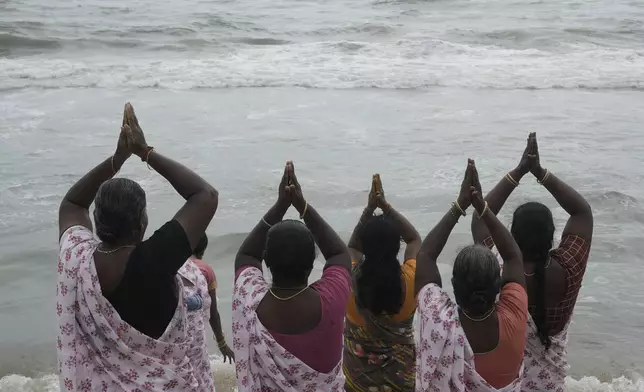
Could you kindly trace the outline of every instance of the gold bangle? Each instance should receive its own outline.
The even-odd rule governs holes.
[[[306,201],[305,206],[301,215],[300,214],[300,219],[304,219],[305,216],[308,209],[308,201],[307,203]]]
[[[461,215],[461,216],[465,217],[467,215],[465,211],[462,209],[457,200],[456,200],[452,203],[453,207],[454,207],[458,210]]]
[[[118,172],[119,171],[115,169],[114,164],[114,155],[112,155],[111,160],[111,167],[113,171],[113,175],[111,176],[115,176]]]
[[[154,151],[154,147],[148,146],[148,149],[144,162],[146,162],[146,163],[148,170],[152,170],[152,169],[149,164],[149,160],[150,154]]]
[[[506,173],[505,177],[513,186],[517,187],[519,186],[519,182],[514,179],[510,174],[511,173]]]
[[[227,346],[227,344],[225,340],[225,339],[220,340],[222,341],[217,341],[218,348],[220,349],[226,346]]]
[[[488,203],[486,200],[485,203],[483,211],[479,214],[477,213],[478,220],[479,219],[481,219],[489,209],[488,207]]]
[[[455,202],[452,202],[449,210],[453,217],[455,217],[457,220],[458,221],[462,215],[459,209],[459,208]]]
[[[546,169],[545,173],[542,179],[536,181],[540,184],[543,185],[546,180],[547,180],[550,175],[550,173],[548,169]]]
[[[269,228],[270,228],[274,225],[272,225],[265,220],[265,218],[262,218],[261,221]]]

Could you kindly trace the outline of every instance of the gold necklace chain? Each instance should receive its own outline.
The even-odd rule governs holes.
[[[98,246],[96,250],[97,252],[108,255],[116,252],[122,249],[129,248],[133,248],[136,246],[134,245],[124,245],[120,247],[114,248],[116,249],[106,250],[100,249],[100,245]]]
[[[494,305],[488,312],[481,317],[479,318],[475,318],[468,315],[463,308],[460,309],[464,316],[470,320],[474,322],[479,322],[483,321],[487,319],[494,313],[495,309]]]
[[[307,286],[303,288],[296,293],[290,296],[286,297],[281,297],[277,295],[273,292],[273,288],[270,288],[269,291],[272,296],[277,299],[283,301],[287,301],[299,295],[305,291],[307,288],[308,290],[308,286]]]

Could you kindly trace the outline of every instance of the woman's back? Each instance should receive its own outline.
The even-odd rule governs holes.
[[[420,244],[420,236],[411,223],[399,213],[386,201],[380,177],[377,173],[372,178],[372,186],[366,207],[355,228],[348,245],[353,258],[352,281],[352,291],[346,311],[344,352],[343,357],[346,380],[345,387],[346,391],[367,391],[384,388],[393,391],[413,391],[415,382],[415,349],[413,327],[413,320],[416,308],[414,285],[416,270],[416,257]],[[401,266],[398,258],[401,239],[406,243],[404,262]],[[375,208],[380,208],[384,214],[378,216],[374,215]]]
[[[342,339],[344,312],[349,290],[349,274],[345,267],[332,266],[324,270],[322,277],[301,294],[287,301],[281,300],[272,295],[265,295],[257,309],[258,319],[271,334],[277,343],[315,370],[324,373],[330,372],[337,364],[341,358],[342,348]]]

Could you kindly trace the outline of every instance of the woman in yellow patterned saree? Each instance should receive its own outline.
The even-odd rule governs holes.
[[[373,177],[368,203],[353,233],[348,246],[353,259],[352,282],[352,291],[347,310],[344,335],[343,369],[346,377],[345,389],[350,392],[401,391],[413,391],[415,383],[415,350],[413,328],[413,320],[415,311],[414,282],[416,267],[415,258],[421,243],[420,236],[411,223],[391,207],[386,201],[379,175]],[[401,237],[406,243],[405,260],[402,266],[398,259]],[[382,209],[383,215],[373,216],[376,208]]]

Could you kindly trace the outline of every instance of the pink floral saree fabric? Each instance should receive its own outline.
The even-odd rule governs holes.
[[[422,288],[417,297],[417,304],[419,324],[419,332],[417,336],[416,349],[417,356],[416,365],[416,391],[439,392],[447,391],[456,392],[487,392],[498,391],[507,392],[520,390],[520,377],[509,385],[501,389],[496,389],[488,383],[476,372],[474,362],[474,355],[459,321],[457,306],[443,289],[435,284],[429,284]]]
[[[314,370],[279,345],[259,320],[256,311],[259,304],[270,288],[259,268],[249,267],[242,271],[236,280],[234,288],[232,309],[233,317],[233,348],[236,360],[237,385],[239,392],[270,392],[274,391],[297,392],[338,392],[343,390],[345,380],[342,370],[340,361],[330,373],[322,373]]]
[[[109,302],[102,295],[94,264],[93,255],[99,242],[90,229],[80,226],[73,226],[65,231],[60,240],[56,309],[59,327],[57,345],[61,391],[120,391],[131,392],[154,391],[199,391],[198,383],[187,355],[189,340],[186,325],[186,308],[184,304],[181,279],[177,278],[179,305],[165,332],[160,339],[155,340],[139,332],[122,320]]]
[[[527,392],[542,391],[565,392],[565,378],[570,368],[567,360],[568,328],[570,324],[570,319],[562,331],[556,335],[551,337],[551,345],[549,350],[545,350],[544,346],[541,342],[537,333],[537,329],[532,319],[531,315],[528,315],[528,323],[526,344],[524,362],[524,372],[521,384],[521,392]],[[503,261],[495,246],[492,243],[492,250],[500,264],[502,272]]]
[[[214,392],[215,388],[213,374],[210,364],[206,341],[206,335],[207,325],[210,318],[210,312],[211,300],[208,290],[208,284],[204,276],[198,266],[190,258],[177,273],[182,277],[189,282],[184,285],[184,293],[186,298],[192,296],[200,296],[202,299],[202,307],[193,311],[188,310],[187,315],[187,319],[190,343],[190,347],[187,353],[194,370],[198,382],[200,391]]]

